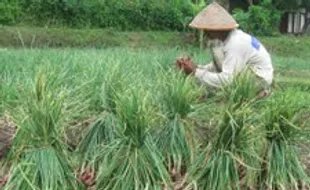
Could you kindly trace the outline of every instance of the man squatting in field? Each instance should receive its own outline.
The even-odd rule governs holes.
[[[177,67],[187,74],[191,74],[198,78],[202,83],[215,88],[221,87],[223,84],[227,84],[231,82],[236,73],[238,73],[248,67],[257,77],[259,82],[262,83],[263,92],[266,96],[273,81],[273,68],[271,58],[264,46],[254,37],[237,28],[239,26],[232,16],[222,7],[218,4],[214,2],[200,12],[190,24],[190,27],[199,29],[204,31],[207,36],[213,43],[212,49],[213,58],[213,62],[205,66],[198,66],[191,62],[190,58],[179,58],[176,63]]]

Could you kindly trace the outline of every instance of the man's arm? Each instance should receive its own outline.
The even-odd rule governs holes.
[[[210,72],[205,69],[197,68],[195,72],[195,75],[201,82],[206,84],[210,86],[217,87],[217,88],[222,86],[223,84],[227,84],[231,82],[233,78],[234,72],[238,72],[244,68],[245,64],[244,58],[238,50],[237,47],[236,49],[230,50],[227,53],[227,54],[224,59],[222,67],[222,72],[220,73],[216,73]]]
[[[197,68],[198,69],[204,70],[210,72],[217,72],[215,66],[214,68],[214,63],[212,62],[208,63],[210,64],[204,65],[198,65]]]

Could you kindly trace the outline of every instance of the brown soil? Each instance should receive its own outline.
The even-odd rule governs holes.
[[[16,125],[12,122],[8,116],[6,116],[0,118],[0,159],[6,157],[7,154],[11,145],[11,143],[16,131]]]
[[[3,116],[5,117],[0,117],[0,189],[2,189],[8,179],[9,167],[4,164],[4,160],[6,156],[9,151],[11,144],[13,138],[16,130],[16,126],[11,120],[8,116]]]
[[[89,117],[91,118],[86,118],[74,121],[70,123],[66,131],[66,137],[65,142],[69,145],[70,149],[74,149],[76,148],[89,127],[96,119],[95,117]]]

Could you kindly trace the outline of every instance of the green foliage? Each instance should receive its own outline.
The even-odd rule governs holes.
[[[174,61],[182,51],[177,49],[150,49],[109,48],[104,50],[91,49],[75,50],[6,50],[2,52],[0,70],[5,92],[1,92],[4,102],[15,108],[10,112],[18,125],[18,131],[14,139],[11,157],[14,161],[6,188],[9,189],[79,189],[77,180],[74,175],[76,171],[84,171],[79,168],[90,166],[94,172],[96,189],[210,189],[247,189],[266,182],[270,184],[279,184],[284,182],[307,181],[307,177],[303,171],[296,145],[308,139],[309,123],[309,93],[300,91],[296,84],[291,92],[279,90],[267,98],[257,101],[254,80],[250,75],[238,75],[232,84],[223,89],[221,94],[215,93],[214,98],[207,98],[203,102],[198,100],[201,90],[192,76],[185,77],[171,68]],[[83,139],[75,151],[69,152],[63,140],[66,126],[84,122],[79,120],[81,116],[92,119],[87,134],[81,134]],[[275,67],[285,66],[285,73],[293,76],[292,69],[299,69],[297,75],[304,73],[304,78],[310,75],[308,62],[297,59],[287,60],[275,59]],[[22,84],[23,88],[16,92],[18,104],[12,104],[11,99],[6,97],[15,93],[13,89]],[[205,52],[199,50],[193,54],[195,59],[205,59]],[[46,75],[40,74],[35,83],[31,80],[42,69],[46,71]],[[85,123],[74,129],[87,128]],[[205,129],[197,131],[199,126]],[[196,136],[205,136],[205,140]],[[303,114],[298,113],[302,107]]]
[[[76,188],[78,184],[74,177],[70,166],[70,162],[67,156],[66,144],[62,141],[64,129],[61,124],[63,117],[64,90],[55,88],[55,82],[57,77],[47,76],[41,71],[36,78],[36,81],[32,84],[32,88],[23,90],[19,95],[25,98],[26,102],[20,102],[20,108],[16,109],[13,115],[19,126],[11,148],[9,158],[16,166],[12,171],[7,187],[7,189],[64,189]]]
[[[202,161],[202,169],[197,169],[197,168],[201,168],[196,166],[196,174],[198,178],[198,182],[203,189],[211,189],[213,188],[221,190],[228,189],[240,189],[242,185],[246,185],[240,183],[240,179],[245,176],[240,173],[241,169],[246,170],[248,169],[246,179],[243,183],[248,183],[252,184],[255,183],[253,170],[259,163],[258,156],[259,158],[258,149],[254,146],[258,145],[260,135],[257,130],[252,126],[253,122],[253,117],[256,117],[250,104],[244,104],[242,107],[233,105],[224,108],[219,118],[220,120],[219,126],[217,126],[217,133],[213,139],[210,146],[210,151],[206,154],[200,155],[206,160]]]
[[[165,157],[165,163],[169,168],[170,171],[174,170],[174,171],[184,175],[184,174],[190,165],[192,160],[194,147],[191,146],[190,139],[185,138],[192,135],[189,133],[191,129],[179,118],[177,116],[176,118],[169,120],[162,130],[158,133],[156,138],[158,146]]]
[[[161,92],[160,97],[163,103],[163,108],[164,112],[168,117],[172,119],[177,116],[181,116],[179,117],[184,118],[189,114],[195,110],[194,106],[198,104],[199,97],[203,95],[203,89],[198,87],[191,78],[184,77],[182,73],[177,73],[174,71],[170,71],[161,76],[164,80],[160,84],[159,92]]]
[[[284,187],[289,187],[296,188],[301,180],[309,185],[309,179],[302,166],[301,161],[298,155],[299,155],[297,142],[300,143],[307,142],[309,137],[309,130],[303,126],[299,126],[296,116],[304,105],[304,104],[295,98],[295,92],[291,91],[288,91],[283,94],[276,94],[264,103],[265,112],[262,120],[265,133],[265,137],[267,141],[267,145],[265,151],[265,156],[262,158],[266,161],[262,165],[262,171],[260,178],[269,189]]]
[[[126,69],[130,69],[126,66],[122,67],[120,65],[120,61],[108,69],[111,71],[104,76],[103,92],[104,96],[105,96],[103,102],[103,107],[107,110],[114,113],[116,112],[116,103],[119,99],[121,93],[126,91],[126,88],[130,85],[131,81],[130,80],[132,76],[132,74],[130,74],[126,73]]]
[[[245,102],[253,101],[255,99],[259,92],[260,92],[264,89],[264,85],[263,81],[259,81],[257,77],[249,67],[247,67],[244,71],[237,74],[235,76],[232,82],[228,85],[223,86],[222,89],[222,95],[224,100],[226,100],[228,105],[234,105],[236,108],[240,106]]]
[[[157,146],[164,157],[164,162],[172,176],[174,184],[174,189],[182,188],[179,186],[184,186],[188,182],[186,178],[189,169],[193,163],[197,146],[195,128],[190,121],[193,115],[197,115],[200,106],[199,101],[200,96],[203,95],[205,89],[199,88],[194,82],[191,77],[185,77],[182,73],[176,72],[173,70],[169,70],[169,72],[162,72],[165,74],[160,74],[161,81],[158,90],[158,100],[161,104],[162,111],[165,119],[160,129],[156,130],[155,141],[156,139]],[[183,178],[182,182],[179,181]]]
[[[156,147],[152,141],[149,135],[147,135],[144,142],[142,147],[137,147],[131,143],[131,141],[123,138],[119,141],[116,141],[108,146],[104,146],[98,154],[101,154],[100,158],[102,161],[99,170],[96,185],[96,189],[126,190],[143,189],[151,189],[158,190],[162,189],[164,184],[170,185],[169,175],[167,170],[165,166],[162,162],[160,153],[158,152]]]
[[[169,185],[169,179],[168,172],[163,163],[161,155],[150,133],[150,129],[154,126],[156,118],[156,106],[152,105],[151,96],[143,90],[136,89],[132,89],[127,93],[123,94],[115,101],[116,109],[116,116],[120,119],[121,123],[116,129],[118,138],[112,142],[106,145],[103,145],[101,151],[98,152],[96,160],[99,162],[99,172],[98,181],[96,184],[96,189],[118,189],[122,190],[129,189],[160,189],[162,184]]]
[[[310,6],[310,1],[308,0],[277,0],[272,2],[274,3],[273,4],[278,8],[282,10],[292,10],[297,9],[303,7],[309,8]]]
[[[68,163],[66,159],[63,159],[62,155],[58,155],[56,151],[52,148],[47,148],[45,149],[40,149],[29,152],[26,153],[19,164],[13,170],[7,185],[6,185],[5,189],[9,190],[20,189],[26,190],[41,189],[54,189],[56,190],[77,188],[77,182],[74,177]]]
[[[304,102],[294,97],[294,91],[290,90],[285,93],[286,94],[276,96],[275,94],[269,101],[265,102],[265,113],[263,119],[264,125],[266,132],[266,138],[269,140],[280,141],[284,141],[289,144],[294,144],[294,140],[295,141],[299,139],[303,139],[303,137],[308,137],[309,133],[298,126],[297,122],[298,122],[296,117],[298,113],[304,105],[305,107]]]
[[[14,142],[14,149],[19,150],[30,149],[34,149],[44,147],[53,147],[57,149],[61,149],[62,143],[60,137],[63,131],[63,129],[59,126],[62,120],[62,106],[64,99],[64,91],[53,89],[52,91],[52,86],[54,81],[53,78],[49,78],[48,82],[43,73],[39,73],[32,90],[26,90],[20,95],[28,101],[25,101],[21,110],[16,110],[16,116],[14,116],[21,126],[20,130],[18,130],[17,135],[20,138],[16,138]],[[38,138],[31,138],[33,139],[26,138],[35,136]]]
[[[123,136],[130,139],[135,147],[139,147],[143,145],[146,135],[150,128],[153,124],[154,120],[156,120],[156,111],[155,113],[156,107],[152,103],[151,96],[142,90],[140,91],[137,89],[132,89],[125,96],[122,91],[122,96],[120,95],[116,102],[116,114],[124,124],[120,129],[119,133]]]
[[[102,146],[102,145],[110,143],[115,137],[115,131],[116,125],[115,123],[117,122],[115,117],[111,114],[108,114],[100,118],[93,123],[89,126],[89,129],[77,148],[78,153],[82,156],[84,156],[84,159],[82,159],[83,164],[88,164],[88,161],[92,161],[96,154],[96,150]]]
[[[250,14],[249,12],[245,12],[245,11],[239,8],[237,8],[233,10],[233,15],[236,20],[238,23],[240,28],[246,31],[248,31],[250,26],[249,25]]]
[[[22,13],[21,7],[19,3],[19,0],[5,0],[0,2],[0,24],[9,25],[16,24],[18,17],[21,16],[21,11]]]
[[[304,6],[309,9],[310,7],[310,1],[306,0],[304,0],[302,6]]]
[[[258,5],[256,5],[250,6],[248,11],[246,12],[240,9],[236,9],[233,11],[233,15],[237,21],[240,25],[240,28],[250,33],[252,33],[256,35],[265,35],[269,36],[278,33],[278,27],[280,22],[281,16],[281,12],[274,8],[269,0],[264,0],[263,2]]]
[[[31,24],[42,26],[65,26],[81,28],[82,27],[86,27],[115,28],[123,30],[168,30],[183,30],[186,25],[194,14],[190,5],[192,4],[190,0],[171,0],[167,1],[163,0],[69,0],[65,1],[61,0],[15,0],[20,4],[23,17],[19,17],[21,21],[27,22]],[[4,9],[3,15],[4,15],[2,20],[0,16],[0,23],[6,24],[13,22],[15,17],[19,16],[13,6],[7,6],[6,4],[0,4],[0,10]]]

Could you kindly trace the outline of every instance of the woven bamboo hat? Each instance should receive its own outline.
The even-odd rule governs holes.
[[[189,25],[190,27],[204,30],[223,31],[231,30],[236,28],[239,26],[233,17],[221,6],[217,3],[213,2],[201,11],[193,20]]]

